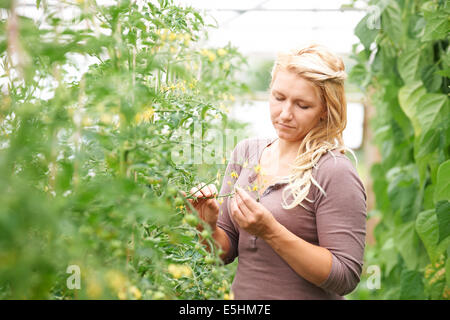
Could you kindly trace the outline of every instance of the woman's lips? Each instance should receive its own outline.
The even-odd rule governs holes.
[[[277,123],[280,125],[287,128],[294,128],[292,127],[281,123]]]

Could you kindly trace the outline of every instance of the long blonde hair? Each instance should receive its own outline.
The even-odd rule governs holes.
[[[322,103],[327,111],[327,117],[318,123],[303,139],[292,167],[292,174],[281,180],[289,183],[282,192],[283,208],[290,209],[300,205],[304,199],[312,203],[307,197],[312,183],[316,185],[322,193],[326,193],[313,177],[312,170],[317,164],[322,155],[332,150],[337,149],[344,153],[349,149],[345,147],[342,135],[347,123],[347,106],[344,88],[344,82],[346,78],[345,67],[341,58],[322,45],[311,44],[287,53],[279,53],[272,70],[272,76],[271,87],[275,79],[277,72],[281,69],[290,71],[309,81],[319,90]],[[289,205],[286,201],[286,194],[289,190],[295,200]]]

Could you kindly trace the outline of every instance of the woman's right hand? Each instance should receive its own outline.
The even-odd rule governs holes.
[[[203,184],[199,184],[197,187],[193,187],[190,191],[193,199],[187,199],[198,213],[199,217],[204,221],[210,225],[213,230],[216,228],[216,223],[218,219],[219,213],[219,204],[216,198],[218,192],[214,184],[211,184],[207,186]],[[191,211],[188,206],[187,208],[190,213]],[[186,192],[182,192],[185,196],[186,196]]]

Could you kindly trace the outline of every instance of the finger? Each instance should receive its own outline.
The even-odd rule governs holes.
[[[205,184],[201,189],[201,191],[204,197],[211,197],[212,195],[212,193],[208,185]]]
[[[237,193],[235,199],[236,199],[236,203],[238,207],[242,213],[246,218],[250,217],[252,214],[252,213],[247,206],[245,202],[244,202],[239,194],[240,193]]]
[[[241,188],[237,186],[235,186],[235,189],[240,198],[245,206],[247,207],[248,211],[253,212],[259,209],[259,203],[256,202],[246,191]]]
[[[237,205],[235,200],[234,197],[230,199],[230,209],[232,217],[237,224],[241,227],[243,226],[246,220],[245,219],[245,218],[240,211],[240,210]]]
[[[209,190],[206,184],[204,183],[202,183],[197,186],[199,190],[198,192],[200,193],[200,197],[208,197],[209,195]]]
[[[199,198],[204,196],[203,195],[199,189],[198,187],[193,187],[190,191],[191,195],[195,198]]]
[[[216,186],[213,184],[212,184],[208,185],[208,186],[210,193],[211,196],[215,197],[219,194],[218,193]]]

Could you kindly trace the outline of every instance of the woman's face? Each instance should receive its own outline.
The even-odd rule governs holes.
[[[326,112],[321,102],[319,94],[312,83],[306,80],[292,72],[287,70],[280,69],[276,74],[275,79],[270,90],[270,96],[269,100],[271,119],[279,138],[289,141],[301,141],[309,131],[316,126],[321,117],[325,117]]]

